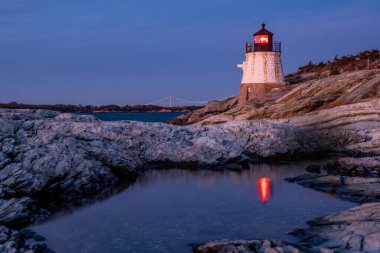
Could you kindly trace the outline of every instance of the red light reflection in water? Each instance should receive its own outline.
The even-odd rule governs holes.
[[[259,190],[262,203],[263,203],[267,202],[270,197],[271,183],[271,182],[270,178],[260,178],[259,181]]]

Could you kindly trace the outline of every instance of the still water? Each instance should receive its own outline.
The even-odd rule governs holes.
[[[153,122],[166,122],[183,114],[185,113],[181,112],[156,112],[158,113],[152,112],[106,112],[102,113],[92,113],[89,115],[93,115],[101,120],[106,121],[132,120],[134,121]]]
[[[345,202],[331,196],[293,184],[285,182],[284,178],[298,175],[304,173],[304,168],[312,162],[301,162],[294,164],[280,164],[276,165],[262,164],[251,165],[249,169],[238,172],[230,171],[201,171],[174,169],[149,171],[129,187],[117,195],[67,214],[61,214],[45,223],[31,228],[47,238],[47,244],[58,253],[147,252],[192,252],[189,244],[203,242],[215,239],[258,238],[279,239],[289,241],[297,240],[285,233],[291,229],[306,226],[306,221],[332,212],[353,207],[353,203]]]

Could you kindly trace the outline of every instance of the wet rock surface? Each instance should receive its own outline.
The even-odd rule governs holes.
[[[343,199],[360,203],[380,202],[380,181],[379,172],[380,160],[378,156],[375,157],[362,157],[358,158],[350,157],[344,157],[337,160],[336,162],[319,166],[311,166],[305,169],[311,174],[306,174],[293,178],[285,179],[289,182],[295,182],[303,186],[311,188],[320,191],[334,194]]]
[[[286,181],[292,182],[296,182],[301,185],[307,187],[324,192],[331,193],[336,195],[343,199],[355,202],[362,203],[375,202],[380,201],[380,178],[373,178],[351,177],[328,175],[313,175],[308,174],[293,178]]]
[[[32,199],[28,197],[22,197],[20,198],[0,199],[0,215],[1,213],[0,220],[0,224],[10,224],[15,220],[19,221],[23,221],[25,222],[30,221],[32,215],[36,208],[33,199]]]
[[[45,239],[40,236],[36,235],[34,232],[26,230],[24,231],[16,231],[0,225],[0,252],[5,253],[53,253],[53,251],[48,248],[46,244],[40,242]]]

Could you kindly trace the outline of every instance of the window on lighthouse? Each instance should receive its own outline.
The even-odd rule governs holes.
[[[265,44],[269,43],[269,36],[267,35],[256,35],[254,38],[254,43],[257,44]]]

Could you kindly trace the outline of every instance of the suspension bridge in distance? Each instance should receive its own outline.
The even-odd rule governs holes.
[[[167,97],[154,101],[150,103],[144,104],[147,105],[151,105],[163,107],[178,107],[197,106],[204,106],[210,101],[191,100],[190,100],[179,98],[172,96],[167,96]]]

